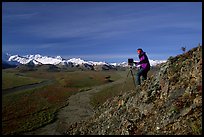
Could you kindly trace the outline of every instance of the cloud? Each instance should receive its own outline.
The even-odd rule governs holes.
[[[201,23],[194,21],[185,21],[187,22],[179,21],[173,21],[173,15],[169,15],[168,19],[165,18],[166,16],[162,14],[160,15],[147,15],[143,17],[131,16],[125,15],[127,16],[116,17],[108,18],[110,17],[99,18],[94,16],[85,19],[81,16],[82,17],[76,17],[72,20],[66,19],[66,16],[60,16],[65,20],[60,20],[54,19],[51,21],[46,21],[39,23],[31,25],[26,26],[20,31],[24,31],[26,33],[35,37],[41,37],[46,39],[69,38],[78,38],[82,40],[99,40],[115,38],[122,37],[129,35],[146,35],[154,33],[156,35],[163,31],[167,32],[173,30],[178,31],[181,29],[192,29],[198,31],[201,27]],[[80,19],[78,19],[81,18],[81,22]]]
[[[39,14],[39,12],[33,11],[28,11],[24,12],[10,12],[2,14],[2,21],[4,25],[11,24],[15,24],[22,25],[17,22],[21,22],[25,21],[28,22],[32,22],[34,18],[37,18]],[[26,25],[28,24],[23,24]]]
[[[111,4],[103,3],[92,3],[88,4],[84,3],[69,3],[71,4],[63,3],[65,4],[56,3],[56,7],[52,4],[48,3],[47,8],[43,9],[41,4],[38,4],[38,6],[30,6],[30,13],[26,13],[25,10],[20,14],[14,14],[9,16],[24,18],[25,17],[32,17],[30,23],[24,24],[25,26],[20,31],[35,37],[40,37],[49,39],[56,38],[83,38],[92,40],[96,40],[114,38],[121,36],[124,36],[128,34],[134,33],[138,35],[149,32],[155,32],[158,30],[164,30],[167,28],[196,28],[200,29],[200,24],[192,21],[189,22],[188,18],[186,16],[184,21],[175,16],[175,14],[167,11],[164,7],[156,6],[157,4],[161,4],[163,3],[152,4],[152,9],[150,6],[148,11],[142,10],[145,5],[151,5],[150,3],[134,3],[130,4],[116,3],[109,3]],[[159,9],[165,12],[156,12],[155,9]],[[142,8],[134,7],[137,5],[142,5]],[[49,8],[53,8],[56,10],[49,10]],[[39,9],[38,12],[33,12],[37,9]]]

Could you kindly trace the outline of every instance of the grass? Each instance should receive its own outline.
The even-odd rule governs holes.
[[[58,79],[60,83],[61,84],[66,87],[76,87],[80,88],[84,87],[88,87],[104,84],[108,82],[105,77],[109,75],[111,75],[112,80],[114,81],[118,79],[120,77],[118,76],[112,72],[94,72],[88,71],[86,72],[82,72],[84,73],[78,72],[70,72],[69,75],[63,76],[63,78],[59,77],[62,79]]]
[[[29,84],[42,82],[44,80],[42,79],[30,77],[27,77],[22,75],[18,73],[11,73],[4,71],[2,71],[2,89],[6,89],[15,87]]]
[[[104,84],[108,82],[106,78],[108,76],[113,81],[114,81],[120,78],[119,74],[115,72],[99,72],[89,71],[67,72],[41,72],[35,71],[33,72],[29,72],[23,73],[24,77],[28,77],[32,79],[54,79],[56,82],[50,85],[45,86],[40,88],[37,88],[29,90],[24,90],[16,92],[2,96],[2,132],[4,135],[8,135],[21,134],[38,128],[42,126],[55,120],[57,112],[61,108],[67,104],[67,99],[72,95],[76,94],[76,93],[85,91],[89,89],[93,86],[100,85]],[[17,72],[13,71],[14,72],[10,72],[3,73],[10,77],[3,77],[3,81],[7,81],[12,80],[12,75],[15,81],[20,81],[22,77],[15,77]],[[26,85],[27,81],[25,79],[21,81],[21,85]],[[10,87],[16,86],[16,83],[10,83]],[[3,86],[6,83],[2,83]]]
[[[3,104],[2,105],[2,116],[3,134],[18,134],[23,132],[28,131],[40,126],[53,119],[53,115],[57,106],[48,102],[48,99],[42,97],[43,95],[43,91],[40,95],[39,92],[44,90],[46,89],[41,88],[39,89],[27,90],[3,96],[2,99]]]
[[[93,95],[90,100],[91,105],[95,108],[99,107],[101,105],[107,100],[114,97],[119,95],[125,92],[127,92],[134,89],[135,88],[134,85],[132,78],[132,76],[130,76],[126,79],[126,76],[124,77],[124,72],[121,72],[123,76],[126,81],[122,83],[116,84],[112,86],[102,89],[101,91],[94,94]]]

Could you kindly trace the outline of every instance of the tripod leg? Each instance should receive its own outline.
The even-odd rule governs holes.
[[[132,71],[131,69],[131,73],[133,80],[133,82],[136,89],[136,86],[134,76]]]
[[[129,74],[131,70],[130,69],[127,75],[127,78]]]

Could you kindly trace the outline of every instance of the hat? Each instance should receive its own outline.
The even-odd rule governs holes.
[[[136,49],[142,51],[144,51],[140,48]]]

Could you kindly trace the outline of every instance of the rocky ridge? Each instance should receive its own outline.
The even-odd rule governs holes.
[[[159,65],[160,69],[145,81],[144,81],[142,85],[138,87],[134,90],[123,93],[121,96],[117,96],[108,100],[96,110],[94,115],[85,121],[80,121],[71,125],[64,134],[71,135],[135,135],[202,135],[202,46],[198,46],[181,55],[174,57],[170,57],[167,62]]]

